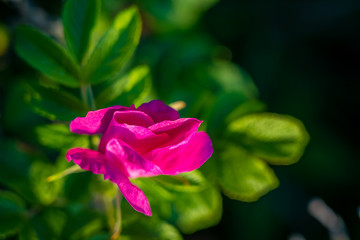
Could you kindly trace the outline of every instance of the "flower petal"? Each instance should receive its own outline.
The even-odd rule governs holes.
[[[151,150],[154,149],[168,141],[169,138],[167,134],[163,133],[159,134],[156,134],[144,127],[140,126],[130,125],[124,124],[120,124],[114,119],[110,123],[106,131],[102,136],[99,146],[99,151],[105,154],[105,149],[107,144],[110,139],[115,138],[120,140],[128,145],[141,155],[145,154]]]
[[[196,133],[202,121],[199,120],[194,118],[181,118],[174,121],[163,121],[159,123],[153,125],[148,128],[150,130],[154,133],[157,134],[162,134],[166,133],[169,137],[169,139],[163,146],[159,146],[159,147],[163,147],[177,144],[184,140],[185,139],[191,134]]]
[[[130,147],[125,144],[121,143],[118,139],[112,138],[108,143],[106,147],[106,157],[114,162],[119,162],[122,164],[122,168],[127,175],[127,177],[133,178],[154,176],[156,175],[163,174],[160,168],[153,163],[145,159],[136,152]]]
[[[127,111],[123,111],[115,112],[114,114],[114,118],[117,123],[122,124],[135,125],[137,126],[148,127],[154,124],[154,122],[150,116],[145,113],[140,111],[129,110]]]
[[[66,157],[68,161],[72,160],[83,169],[86,170],[91,171],[96,174],[103,174],[105,179],[108,179],[114,183],[117,184],[124,197],[135,210],[143,213],[146,215],[151,216],[151,210],[150,205],[144,193],[137,187],[131,183],[127,176],[123,173],[121,164],[117,164],[111,159],[105,158],[105,156],[97,151],[92,150],[88,149],[77,148],[73,148],[68,151]]]
[[[150,205],[148,200],[144,193],[140,190],[137,186],[133,185],[127,177],[123,175],[119,175],[114,178],[110,177],[111,181],[117,184],[124,197],[128,202],[135,210],[144,214],[148,216],[152,216]]]
[[[209,159],[213,152],[212,144],[210,139],[208,135],[204,132],[198,132],[192,134],[187,138],[183,141],[176,145],[160,148],[154,150],[150,152],[146,155],[146,159],[150,160],[155,164],[160,167],[164,174],[171,175],[175,175],[184,172],[188,172],[197,169]]]
[[[66,157],[68,161],[73,160],[74,163],[78,165],[83,169],[89,171],[90,171],[96,174],[105,174],[107,173],[107,169],[108,161],[104,155],[97,151],[89,149],[79,148],[73,148],[67,151]]]
[[[164,104],[162,101],[158,100],[154,100],[147,103],[145,103],[138,107],[137,110],[141,111],[149,115],[154,121],[156,123],[166,120],[175,120],[179,118],[179,113],[174,109]]]
[[[99,134],[104,132],[110,121],[115,111],[132,110],[136,109],[135,108],[134,106],[128,107],[118,106],[114,106],[112,107],[111,107],[94,111],[89,111],[85,117],[78,117],[73,120],[70,124],[70,130],[75,133],[80,134]]]

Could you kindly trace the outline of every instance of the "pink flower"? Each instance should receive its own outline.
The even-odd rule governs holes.
[[[129,178],[148,177],[162,174],[167,175],[173,175],[194,170],[200,167],[212,154],[213,150],[211,140],[205,132],[196,132],[203,121],[193,118],[180,118],[177,111],[167,106],[160,99],[142,104],[139,108],[118,106],[88,112],[86,117],[78,117],[70,123],[71,131],[78,134],[102,134],[98,151],[80,148],[74,148],[69,150],[66,157],[68,161],[72,160],[83,169],[98,174],[103,174],[105,179],[108,179],[117,185],[125,198],[134,209],[147,215],[151,215],[150,205],[144,193],[136,186],[131,183]]]

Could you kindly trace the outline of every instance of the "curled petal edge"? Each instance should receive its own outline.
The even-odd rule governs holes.
[[[121,169],[115,166],[109,166],[109,161],[104,155],[97,151],[88,149],[78,148],[73,148],[68,151],[66,155],[67,160],[72,161],[81,167],[82,169],[90,171],[96,174],[104,174],[104,179],[108,179],[112,182],[116,184],[119,188],[124,197],[135,210],[140,212],[148,216],[152,216],[150,205],[148,200],[144,193],[138,187],[131,183],[127,176],[123,173]]]

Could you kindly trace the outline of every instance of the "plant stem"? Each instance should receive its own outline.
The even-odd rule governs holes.
[[[120,235],[122,228],[122,221],[121,210],[121,206],[122,194],[118,188],[117,192],[116,199],[115,205],[116,203],[116,220],[113,231],[113,235],[111,236],[111,240],[117,240]]]
[[[86,105],[90,107],[91,110],[96,110],[96,107],[93,92],[90,84],[82,84],[80,89],[81,93],[81,96],[83,101]]]
[[[49,182],[51,182],[57,180],[66,176],[73,173],[85,171],[78,166],[79,165],[75,165],[63,171],[53,175],[49,176],[46,180]]]

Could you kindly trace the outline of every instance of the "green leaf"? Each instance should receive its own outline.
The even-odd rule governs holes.
[[[29,172],[32,189],[39,200],[42,204],[48,205],[55,201],[59,196],[59,194],[64,183],[64,179],[60,179],[56,181],[49,182],[45,179],[50,176],[60,171],[60,168],[53,164],[43,161],[38,161],[33,162],[30,168]],[[63,161],[65,162],[65,158]]]
[[[60,90],[45,88],[38,85],[32,84],[33,85],[28,84],[24,86],[28,91],[25,97],[27,102],[29,102],[35,111],[41,115],[51,120],[56,120],[69,121],[74,119],[75,117],[83,115],[87,112],[88,108],[85,104],[81,102],[78,98],[68,92],[64,90]]]
[[[107,240],[111,239],[111,234],[107,233],[101,233],[103,234],[99,234],[90,238],[89,240]]]
[[[209,112],[207,118],[207,127],[206,131],[211,135],[217,134],[218,135],[223,135],[224,132],[223,129],[226,128],[226,118],[235,108],[244,103],[248,100],[242,95],[237,93],[221,93],[217,98],[215,102]]]
[[[81,63],[89,48],[89,42],[91,38],[92,31],[96,23],[97,18],[99,14],[100,8],[100,0],[67,0],[64,9],[62,18],[64,29],[64,33],[66,41],[70,51],[76,58],[79,63]]]
[[[25,227],[23,235],[28,231],[30,234],[38,236],[34,239],[45,240],[67,239],[69,238],[62,238],[58,237],[62,234],[65,224],[66,225],[67,221],[72,220],[67,218],[68,217],[65,212],[61,209],[48,206],[48,207],[41,209],[43,210],[34,209],[38,212],[31,218],[29,224]]]
[[[205,11],[215,4],[219,0],[199,0],[195,1],[189,0],[177,0],[169,1],[149,0],[145,1],[137,0],[136,2],[142,6],[142,9],[146,10],[151,17],[152,21],[150,23],[152,28],[162,32],[167,31],[167,32],[176,30],[180,29],[182,30],[190,28],[195,24]]]
[[[21,228],[24,223],[25,219],[25,212],[26,214],[25,204],[22,199],[13,193],[8,191],[0,191],[0,223],[1,221],[0,228],[0,238],[5,238],[5,237],[16,233]]]
[[[87,172],[79,173],[72,174],[65,177],[64,180],[63,194],[65,199],[66,199],[70,202],[89,202],[92,196],[92,192],[90,192],[88,188],[83,186],[89,186],[93,178],[93,173],[88,171]],[[66,162],[65,158],[64,161]]]
[[[19,56],[25,60],[29,64],[53,80],[64,85],[71,87],[77,87],[80,85],[79,78],[79,68],[66,51],[59,45],[50,38],[34,28],[27,26],[22,26],[17,29],[15,44],[15,48]]]
[[[59,150],[73,148],[71,147],[76,147],[89,148],[89,137],[85,135],[72,134],[68,125],[69,124],[49,124],[47,125],[39,126],[35,128],[35,130],[39,143],[47,147]]]
[[[22,146],[18,143],[10,141],[0,142],[0,161],[1,165],[0,170],[0,183],[5,186],[17,192],[19,195],[27,200],[32,202],[36,200],[36,197],[32,191],[30,184],[29,177],[29,169],[32,161],[30,157],[23,152]]]
[[[299,160],[309,140],[309,136],[303,124],[298,120],[292,117],[284,115],[265,113],[247,115],[236,120],[230,124],[228,129],[230,138],[238,142],[248,150],[256,155],[272,164],[277,164],[286,165],[295,163]]]
[[[150,71],[148,66],[143,65],[135,68],[131,70],[129,74],[115,81],[102,91],[96,98],[96,103],[98,106],[105,107],[113,105],[120,104],[120,103],[125,106],[128,106],[133,104],[138,105],[144,101],[144,100],[149,94],[151,90],[151,82]]]
[[[203,74],[202,78],[205,78],[205,81],[208,82],[208,87],[212,87],[213,91],[221,91],[230,93],[235,92],[243,96],[248,99],[255,99],[258,95],[258,90],[249,74],[242,69],[238,66],[228,61],[216,60],[212,62],[199,67],[197,71],[202,71],[198,74]]]
[[[183,233],[189,234],[199,230],[207,228],[216,225],[220,221],[222,214],[222,197],[217,188],[209,185],[207,188],[199,192],[187,192],[189,193],[182,192],[176,193],[175,200],[172,204],[173,209],[172,218],[169,219],[169,221],[176,224]]]
[[[74,206],[70,206],[70,211],[67,212],[67,221],[65,222],[63,230],[60,232],[60,236],[56,239],[64,239],[75,240],[88,239],[98,233],[106,227],[106,222],[103,215],[100,215],[100,213],[92,210],[86,206],[76,205],[72,205]]]
[[[212,77],[223,90],[229,92],[236,92],[240,94],[243,94],[246,98],[251,99],[255,99],[258,95],[258,90],[249,74],[242,69],[238,66],[228,61],[222,61],[218,60],[214,62],[214,67],[211,68],[210,73]]]
[[[279,182],[272,169],[268,167],[266,163],[260,159],[250,154],[241,148],[227,143],[222,150],[218,150],[218,157],[213,159],[205,164],[210,164],[210,168],[215,174],[225,195],[230,198],[242,201],[255,201],[259,198],[278,186]]]
[[[163,186],[160,182],[157,181],[156,182],[153,177],[150,178],[138,178],[130,180],[138,186],[139,186],[141,190],[145,193],[150,203],[153,214],[159,215],[163,218],[167,219],[171,217],[172,213],[171,202],[174,201],[175,194],[168,189]],[[134,212],[134,210],[131,211]]]
[[[216,225],[220,220],[222,213],[222,198],[220,193],[217,188],[210,184],[206,184],[205,186],[194,187],[186,190],[180,185],[175,186],[177,183],[173,181],[166,186],[153,177],[151,178],[143,178],[133,179],[132,181],[142,189],[146,195],[150,203],[152,211],[154,216],[159,216],[163,219],[167,219],[172,224],[176,225],[183,233],[190,233]],[[196,178],[202,178],[199,172],[193,173],[186,173],[188,179],[193,178],[192,182]],[[133,209],[132,213],[136,213]]]
[[[117,15],[113,23],[110,28],[101,39],[95,48],[86,65],[85,66],[85,77],[86,81],[91,83],[96,84],[116,76],[119,72],[124,64],[131,56],[135,50],[140,38],[141,32],[141,19],[138,11],[136,7],[130,7]]]
[[[19,234],[19,240],[39,240],[39,238],[37,236],[36,232],[32,227],[30,223],[27,223],[21,230]]]
[[[150,240],[181,240],[182,237],[178,230],[173,226],[161,220],[156,217],[151,217],[151,218],[136,214],[136,218],[133,217],[131,221],[124,221],[123,230],[121,234],[120,239],[125,240],[141,240],[145,239]]]
[[[182,192],[197,192],[203,189],[207,186],[207,184],[206,180],[199,171],[195,170],[191,172],[189,172],[181,173],[177,175],[172,176],[170,175],[162,175],[155,177],[151,178],[166,188],[170,190]]]
[[[254,99],[255,100],[250,100],[239,105],[232,111],[227,115],[225,120],[226,124],[230,124],[233,121],[245,115],[252,113],[256,113],[265,111],[266,107],[266,105],[262,102],[258,100]]]

